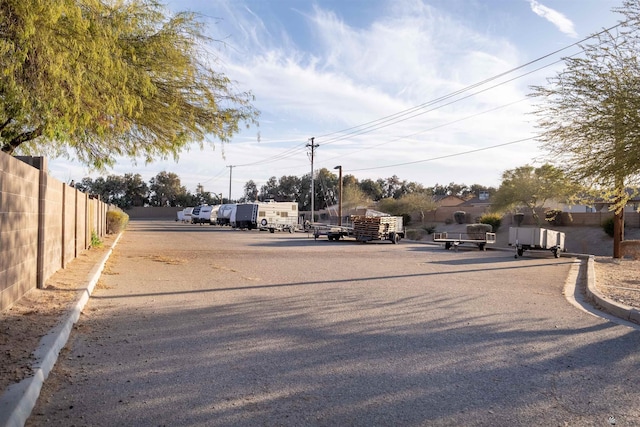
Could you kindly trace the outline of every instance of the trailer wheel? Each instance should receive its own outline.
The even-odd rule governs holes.
[[[524,250],[523,248],[518,248],[517,251],[517,255],[519,256],[523,256]]]
[[[451,248],[451,242],[447,242],[449,241],[445,242],[445,249],[448,250]]]
[[[560,255],[559,251],[557,247],[554,247],[552,250],[553,254],[555,258],[559,258],[560,256]]]
[[[484,251],[486,250],[485,248],[485,244],[483,243],[479,243],[478,246],[480,251]]]
[[[391,237],[391,240],[393,244],[398,244],[400,240],[400,236],[399,235],[394,233]]]

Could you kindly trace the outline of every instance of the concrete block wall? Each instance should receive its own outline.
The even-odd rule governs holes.
[[[6,155],[0,155],[0,309],[4,309],[36,285],[37,277],[39,202],[39,171],[28,165]]]
[[[76,257],[90,247],[92,230],[101,238],[106,232],[106,213],[110,206],[84,194],[47,174],[46,159],[39,157],[17,158],[0,152],[0,311],[8,308],[27,292],[36,287],[44,287],[46,281],[58,270],[65,267]]]

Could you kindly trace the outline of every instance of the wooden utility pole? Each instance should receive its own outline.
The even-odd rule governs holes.
[[[315,150],[319,145],[314,143],[315,137],[311,137],[310,142],[305,146],[311,148],[311,152],[310,156],[311,162],[311,189],[310,193],[311,201],[311,216],[310,223],[314,223],[314,204],[315,196],[314,173],[314,154]]]

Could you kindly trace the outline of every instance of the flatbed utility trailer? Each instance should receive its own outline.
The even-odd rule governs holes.
[[[542,250],[550,250],[553,254],[555,258],[559,257],[561,251],[565,251],[565,233],[553,230],[537,227],[510,227],[509,232],[509,246],[513,246],[516,250],[515,259],[519,256],[523,256],[525,250],[537,249]]]
[[[357,215],[352,217],[354,233],[356,240],[363,242],[378,240],[387,240],[395,244],[399,243],[401,239],[405,237],[405,230],[403,226],[403,217],[399,216],[369,216]]]
[[[329,241],[337,241],[343,238],[348,237],[352,237],[354,233],[353,227],[341,226],[330,225],[324,224],[312,224],[311,227],[313,230],[314,240],[323,235],[326,235]]]
[[[452,233],[443,232],[439,233],[434,233],[433,238],[434,242],[444,243],[446,251],[453,247],[456,251],[460,244],[474,244],[478,246],[479,250],[484,251],[487,244],[492,244],[496,242],[496,234],[492,232],[485,232],[483,236],[476,233]]]

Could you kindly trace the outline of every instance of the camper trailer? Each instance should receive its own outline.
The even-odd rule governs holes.
[[[258,204],[254,203],[246,203],[242,204],[237,204],[236,209],[235,216],[231,220],[231,226],[235,228],[252,230],[257,228],[257,222]]]
[[[231,225],[231,220],[233,215],[234,221],[235,221],[236,204],[224,204],[219,207],[217,214],[217,224],[222,226],[227,225]]]
[[[202,205],[194,208],[192,212],[191,222],[195,224],[197,223],[202,224],[210,224],[213,210],[213,206],[209,205]]]
[[[298,229],[298,206],[297,202],[279,202],[269,201],[258,204],[257,223],[261,230],[267,230],[272,233],[276,231],[286,231],[293,232]]]

